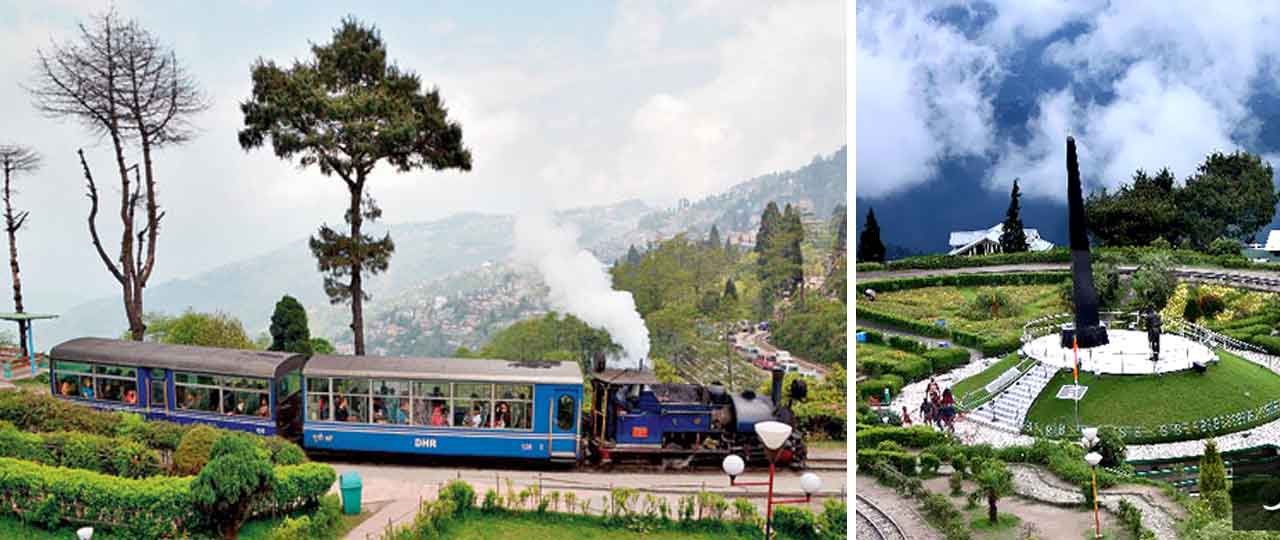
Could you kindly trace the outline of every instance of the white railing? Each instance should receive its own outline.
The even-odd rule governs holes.
[[[1212,349],[1226,348],[1263,354],[1268,354],[1265,350],[1255,345],[1218,333],[1200,325],[1177,318],[1163,321],[1162,332],[1181,336]],[[1063,325],[1074,322],[1074,313],[1060,313],[1031,320],[1024,324],[1022,343],[1025,344],[1044,336],[1060,332]],[[1108,328],[1120,328],[1137,329],[1141,327],[1142,312],[1105,311],[1099,313],[1100,321],[1104,322]]]

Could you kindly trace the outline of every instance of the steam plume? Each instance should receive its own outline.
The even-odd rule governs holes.
[[[550,303],[557,310],[570,313],[592,326],[604,328],[623,349],[623,358],[610,361],[611,367],[636,368],[649,353],[649,332],[637,310],[631,292],[613,290],[611,277],[604,264],[589,252],[577,246],[578,232],[569,224],[558,225],[547,212],[524,213],[517,217],[515,225],[516,258],[536,266],[550,290]]]

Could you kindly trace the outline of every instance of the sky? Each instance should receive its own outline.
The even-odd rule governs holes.
[[[235,139],[243,121],[238,105],[250,95],[250,65],[258,57],[284,63],[309,57],[309,44],[327,42],[344,15],[378,27],[392,61],[438,89],[473,155],[473,171],[395,173],[384,166],[375,171],[368,185],[389,223],[426,221],[462,212],[514,213],[531,204],[559,209],[640,199],[659,207],[715,193],[758,174],[797,167],[846,143],[846,52],[845,3],[835,0],[787,2],[700,0],[685,2],[290,2],[271,0],[165,2],[69,0],[38,2],[0,0],[0,143],[29,145],[43,154],[43,169],[18,179],[17,205],[32,212],[19,241],[27,311],[54,311],[120,291],[91,246],[86,224],[88,205],[76,152],[81,147],[99,179],[113,170],[110,142],[97,140],[76,122],[46,118],[35,110],[22,84],[32,79],[36,49],[74,38],[77,24],[110,7],[141,24],[172,49],[209,98],[211,107],[193,120],[200,133],[186,146],[165,149],[154,156],[160,202],[165,212],[152,285],[269,251],[314,233],[321,223],[340,224],[348,195],[340,181],[276,158],[268,147],[245,153]],[[98,223],[109,253],[118,245],[119,224],[104,212]],[[119,196],[100,183],[107,208]]]
[[[1015,177],[1026,197],[1065,200],[1065,137],[1074,134],[1080,149],[1081,169],[1092,188],[1119,186],[1141,168],[1153,172],[1167,165],[1179,179],[1189,176],[1211,151],[1254,151],[1280,168],[1280,124],[1276,123],[1280,47],[1280,2],[1206,2],[1179,0],[1152,2],[1077,0],[912,1],[860,2],[856,16],[857,121],[857,197],[872,201],[943,180],[943,164],[971,159],[986,160],[980,185],[1007,194]]]

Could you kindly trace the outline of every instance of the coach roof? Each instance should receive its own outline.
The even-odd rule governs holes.
[[[54,346],[49,355],[54,360],[90,362],[154,368],[162,368],[184,371],[271,378],[302,366],[306,356],[294,353],[217,348],[95,338],[76,338]]]
[[[307,363],[303,373],[309,377],[322,376],[376,378],[405,378],[443,380],[500,382],[528,382],[550,384],[583,384],[582,374],[577,362],[520,361],[489,359],[418,357],[389,357],[334,355],[315,355]]]

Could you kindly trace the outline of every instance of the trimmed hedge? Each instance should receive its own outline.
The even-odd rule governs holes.
[[[900,377],[905,381],[917,381],[927,377],[933,372],[931,364],[928,360],[918,357],[904,357],[893,361],[875,358],[867,358],[859,362],[863,372],[871,377],[880,377],[887,374],[893,374]]]
[[[877,311],[860,304],[855,304],[855,314],[858,319],[882,324],[913,334],[942,339],[948,338],[951,334],[947,329],[939,327],[935,324],[925,323],[902,317],[890,313]]]
[[[924,357],[930,362],[932,369],[935,373],[940,373],[968,364],[970,357],[969,352],[963,349],[955,348],[935,348],[924,353]]]
[[[859,449],[856,453],[857,464],[858,468],[873,467],[878,463],[887,463],[891,465],[899,472],[908,476],[917,476],[917,456],[908,452],[885,450]]]
[[[275,486],[270,496],[254,506],[253,515],[279,515],[296,509],[313,506],[323,497],[336,480],[336,474],[333,468],[327,465],[313,462],[296,465],[274,466]]]
[[[879,377],[869,378],[857,383],[857,389],[860,399],[865,399],[872,396],[882,399],[884,394],[884,389],[888,388],[892,396],[898,395],[904,385],[904,381],[902,377],[894,374],[887,374]]]
[[[945,443],[949,440],[946,434],[925,426],[899,427],[872,426],[856,430],[855,434],[856,444],[861,447],[868,448],[874,448],[884,441],[892,441],[904,447],[913,448],[925,448]]]
[[[104,525],[126,537],[143,538],[176,538],[203,520],[192,504],[189,487],[192,478],[156,477],[141,479],[120,478],[89,471],[50,466],[9,458],[0,458],[0,514],[13,514],[23,520],[51,529],[63,523]]]
[[[928,351],[928,347],[920,341],[895,335],[889,335],[886,341],[889,347],[907,352],[921,355]]]
[[[856,272],[869,272],[889,270],[928,269],[946,269],[1004,265],[1070,262],[1070,250],[1064,247],[1041,252],[1029,252],[975,256],[930,255],[905,258],[885,263],[857,263]],[[1255,263],[1240,255],[1213,256],[1193,250],[1173,249],[1163,249],[1148,247],[1104,247],[1092,249],[1095,257],[1109,256],[1124,264],[1135,264],[1142,255],[1155,252],[1169,253],[1176,264],[1188,266],[1204,266],[1228,268],[1275,270],[1278,266],[1273,263]]]
[[[0,421],[0,456],[30,461],[46,465],[86,470],[130,478],[140,478],[162,473],[159,454],[132,440],[72,432],[44,434],[27,433],[19,431],[10,423]]]
[[[980,273],[895,278],[864,282],[858,285],[860,289],[871,289],[879,293],[899,291],[930,287],[953,286],[958,287],[981,286],[1042,285],[1059,284],[1071,278],[1069,272],[1062,271],[1044,272]]]

